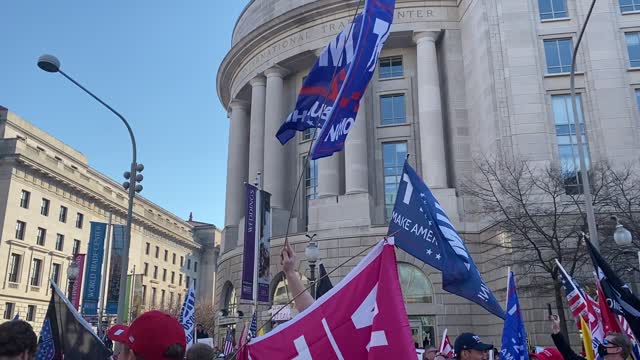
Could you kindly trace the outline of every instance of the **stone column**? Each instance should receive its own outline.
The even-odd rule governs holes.
[[[354,126],[349,132],[345,145],[345,184],[346,194],[363,193],[368,192],[368,169],[367,146],[367,125],[365,99],[360,100],[360,106]]]
[[[291,165],[287,161],[285,147],[279,142],[275,136],[277,131],[285,119],[283,102],[284,96],[284,88],[283,79],[286,74],[285,70],[279,67],[273,67],[265,71],[266,81],[265,129],[264,138],[264,189],[272,194],[271,199],[271,206],[275,208],[285,209],[288,205],[286,202],[287,167]]]
[[[339,157],[339,153],[335,153],[331,156],[318,159],[318,198],[333,197],[339,195]]]
[[[265,109],[266,83],[264,76],[257,76],[249,82],[252,88],[251,99],[250,130],[249,166],[248,177],[252,184],[258,172],[263,172],[264,150]]]
[[[414,33],[414,39],[417,51],[417,67],[418,107],[419,111],[418,116],[420,128],[420,138],[422,175],[428,186],[435,188],[447,188],[445,148],[443,121],[441,105],[441,97],[436,48],[436,40],[440,31],[426,31]]]
[[[244,184],[247,180],[247,172],[249,137],[249,125],[248,102],[237,100],[233,100],[230,104],[230,125],[228,151],[227,172],[226,197],[225,218],[225,227],[230,226],[238,226],[240,219],[243,215],[244,209]]]

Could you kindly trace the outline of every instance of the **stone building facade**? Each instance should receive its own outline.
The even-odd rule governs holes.
[[[17,313],[23,319],[29,321],[37,331],[43,322],[51,292],[47,279],[54,279],[66,295],[68,290],[67,269],[74,253],[87,253],[91,221],[107,223],[111,213],[112,224],[125,224],[128,200],[127,193],[120,184],[90,167],[84,155],[0,106],[0,267],[1,271],[0,301],[1,321],[11,320]],[[188,281],[195,282],[199,301],[212,302],[214,298],[215,271],[221,233],[214,225],[183,220],[142,196],[137,196],[134,205],[134,219],[128,272],[143,275],[141,309],[179,307],[187,289]]]
[[[472,173],[474,157],[505,152],[542,164],[575,165],[576,129],[569,125],[569,75],[572,48],[591,0],[445,0],[431,1],[397,0],[393,27],[380,57],[380,64],[362,101],[355,126],[350,131],[344,152],[313,162],[303,169],[311,133],[302,133],[282,147],[274,135],[292,108],[304,79],[321,50],[349,23],[359,2],[354,0],[251,0],[240,16],[233,31],[232,46],[219,69],[217,80],[219,99],[229,111],[230,127],[226,210],[217,284],[217,307],[234,310],[238,307],[243,245],[243,182],[253,182],[257,172],[263,173],[264,189],[272,194],[273,230],[271,259],[272,295],[283,288],[277,266],[288,220],[291,215],[290,238],[308,277],[304,255],[308,234],[317,234],[322,260],[329,271],[386,235],[388,219],[406,154],[411,153],[411,162],[433,190],[471,250],[480,269],[499,299],[504,300],[506,284],[505,264],[490,260],[495,256],[478,245],[489,236],[485,219],[474,219],[464,213],[470,202],[458,192],[461,180]],[[638,102],[640,91],[640,2],[633,0],[598,1],[578,56],[577,84],[590,159],[622,163],[638,159],[640,145]],[[441,274],[398,251],[398,261],[412,330],[417,343],[426,337],[435,343],[446,327],[453,338],[462,331],[473,331],[498,343],[503,321],[469,302],[441,291]],[[544,300],[523,296],[524,317],[535,344],[549,344]],[[335,283],[356,264],[357,258],[331,275]],[[300,194],[294,196],[299,174],[304,174]],[[221,317],[220,326],[232,325],[236,319]]]

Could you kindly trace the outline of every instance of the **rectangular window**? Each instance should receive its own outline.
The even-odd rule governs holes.
[[[199,271],[197,270],[198,266],[198,262],[196,262],[198,261],[194,262],[194,272],[195,272]]]
[[[15,303],[6,302],[5,305],[4,316],[3,316],[5,320],[9,320],[13,319],[15,306]]]
[[[162,281],[165,281],[166,283],[167,270],[165,269],[163,269],[163,272]]]
[[[28,305],[27,313],[26,317],[26,321],[32,322],[35,321],[36,307],[35,305]]]
[[[567,11],[566,0],[538,0],[539,9],[540,15],[541,20],[555,19],[564,18],[568,17]]]
[[[403,171],[403,168],[407,153],[407,142],[400,142],[398,143],[383,143],[383,166],[385,210],[386,218],[390,219],[395,205],[396,195]]]
[[[311,140],[313,135],[314,136],[317,138],[318,134],[319,136],[320,129],[314,130],[316,129],[314,128],[308,128],[303,131],[302,138],[304,140]]]
[[[308,160],[308,164],[307,161],[307,157],[303,157],[303,165],[307,163],[305,174],[305,192],[308,208],[308,200],[317,199],[318,183],[318,160]]]
[[[171,292],[169,294],[169,306],[170,308],[173,307],[174,299],[174,294],[175,293]]]
[[[42,269],[42,260],[40,259],[33,259],[32,264],[32,269],[30,283],[31,286],[40,286],[40,282]]]
[[[80,252],[80,248],[81,244],[80,240],[76,239],[74,239],[73,246],[73,250],[72,250],[74,255],[79,253]]]
[[[175,282],[175,273],[173,270],[171,273],[171,284],[174,284]]]
[[[17,240],[24,240],[25,231],[26,229],[26,223],[22,221],[17,221],[16,224],[16,229],[15,236]]]
[[[42,228],[39,227],[37,231],[36,244],[40,246],[45,246],[46,240],[46,229]]]
[[[150,244],[148,241],[146,244],[145,251],[145,255],[149,255],[150,251]]]
[[[147,293],[147,289],[146,285],[142,285],[142,303],[145,304],[146,304]]]
[[[187,259],[187,269],[190,270],[191,268],[191,259]]]
[[[56,238],[55,249],[59,251],[63,251],[64,245],[64,235],[62,234],[57,234]]]
[[[640,89],[635,89],[636,105],[638,109],[639,113],[640,111]]]
[[[159,246],[156,246],[155,249],[155,257],[156,259],[159,258]]]
[[[144,264],[144,268],[143,272],[144,276],[148,276],[148,266],[149,264],[145,262]]]
[[[620,9],[622,13],[638,11],[640,11],[640,0],[620,0]]]
[[[29,208],[30,194],[31,193],[25,190],[22,190],[21,194],[20,203],[20,207],[27,209]]]
[[[629,57],[630,67],[640,67],[640,32],[631,32],[629,33],[625,33],[625,37],[627,45],[628,53]]]
[[[152,287],[151,302],[152,300],[152,307],[155,308],[156,304],[156,290],[158,290],[154,287]]]
[[[547,74],[569,73],[571,69],[572,55],[573,47],[571,38],[561,38],[559,39],[550,39],[544,40],[544,47],[547,70]]]
[[[183,275],[181,274],[179,274],[179,279],[178,283],[180,287],[182,284],[183,279]]]
[[[165,306],[165,291],[163,288],[161,291],[161,308],[164,308]]]
[[[186,276],[186,286],[188,289],[191,284],[191,281],[190,276]]]
[[[67,214],[68,210],[65,206],[61,206],[60,208],[59,217],[59,221],[65,223],[66,223],[67,219]]]
[[[561,170],[569,185],[575,186],[579,184],[579,178],[577,178],[580,168],[580,163],[578,151],[577,138],[578,133],[575,128],[570,95],[556,95],[551,97],[556,133]],[[587,169],[590,168],[590,161],[581,102],[581,96],[577,95],[577,100],[578,119],[580,126],[580,133],[583,143],[583,149],[586,155]]]
[[[184,258],[182,255],[180,258],[180,266],[183,267],[184,265]]]
[[[84,217],[82,213],[77,213],[76,222],[75,224],[76,228],[81,229],[82,229],[83,225],[83,219]]]
[[[393,94],[391,95],[384,95],[380,97],[380,103],[381,125],[387,125],[402,124],[406,122],[405,103],[405,94]]]
[[[193,280],[193,286],[194,290],[196,290],[197,284],[197,280],[195,277]]]
[[[52,272],[51,277],[57,285],[61,285],[60,284],[61,264],[52,263]]]
[[[14,283],[18,283],[20,278],[21,262],[21,255],[13,253],[11,255],[8,281]]]
[[[175,265],[176,263],[176,255],[177,254],[173,253],[172,258],[172,264]]]
[[[399,77],[403,76],[403,60],[402,56],[394,56],[392,57],[388,57],[380,58],[379,71],[379,78],[381,79],[388,78]]]
[[[48,199],[44,198],[42,198],[41,207],[41,215],[46,216],[50,215],[49,214],[50,201]]]
[[[168,250],[165,250],[164,253],[164,260],[165,262],[168,261]]]
[[[158,271],[158,266],[154,266],[154,270],[153,277],[155,279],[157,279]]]

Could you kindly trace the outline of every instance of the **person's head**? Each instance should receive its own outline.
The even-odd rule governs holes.
[[[531,353],[529,357],[530,357],[530,360],[564,360],[563,356],[562,355],[558,349],[554,347],[548,347],[546,348],[545,348],[541,351],[537,353]]]
[[[435,347],[431,346],[430,346],[426,348],[424,353],[423,354],[423,360],[434,360],[436,356],[437,352],[437,350]]]
[[[215,358],[215,352],[213,348],[206,344],[200,343],[196,343],[190,347],[190,348],[187,352],[186,360],[211,360]]]
[[[489,356],[488,351],[493,349],[493,345],[482,343],[480,337],[471,333],[463,333],[457,337],[454,344],[454,350],[458,360],[488,360]]]
[[[35,355],[37,350],[38,339],[30,324],[21,320],[15,320],[13,321],[6,322],[0,325],[0,360],[28,360],[35,359]]]
[[[447,358],[444,354],[440,353],[437,353],[434,359],[435,360],[447,360]]]
[[[150,311],[143,314],[134,320],[129,327],[118,325],[124,331],[120,333],[121,339],[126,339],[126,344],[130,350],[126,356],[123,352],[120,357],[121,360],[183,360],[186,350],[186,339],[184,329],[176,319],[165,313],[158,311]]]
[[[603,358],[607,360],[625,359],[630,355],[631,344],[629,340],[625,335],[618,333],[609,333],[603,340],[602,344],[598,345],[598,354]]]
[[[130,354],[130,350],[128,346],[127,331],[129,327],[122,325],[115,325],[108,329],[106,333],[108,339],[112,341],[120,344],[121,348],[119,356],[119,359],[129,359]]]

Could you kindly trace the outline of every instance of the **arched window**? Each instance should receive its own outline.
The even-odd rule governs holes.
[[[273,305],[284,305],[290,302],[296,294],[292,294],[285,277],[284,273],[280,272],[276,277],[277,281],[276,281],[272,291],[272,301]],[[305,288],[309,286],[308,280],[303,274],[298,273],[302,281]]]
[[[420,269],[408,263],[398,263],[398,270],[404,299],[406,303],[433,303],[433,289],[430,281]]]
[[[224,287],[224,292],[223,290],[224,298],[224,307],[222,307],[228,311],[228,316],[235,316],[237,309],[237,301],[236,292],[231,282],[227,282]]]

